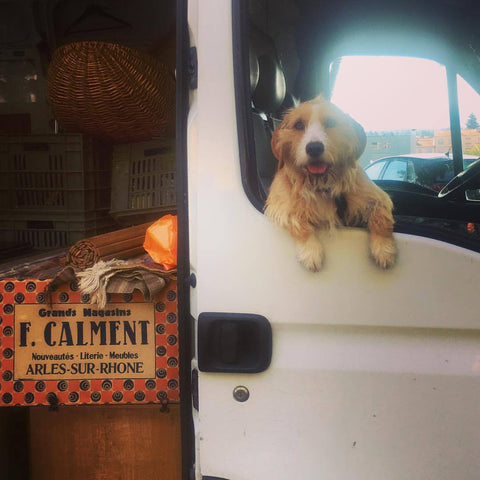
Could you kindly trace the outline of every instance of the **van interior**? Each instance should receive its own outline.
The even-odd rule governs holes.
[[[0,1],[2,29],[0,60],[0,158],[1,184],[0,257],[4,261],[46,251],[66,249],[82,239],[155,220],[163,214],[175,212],[175,1],[160,2],[66,1],[27,1]]]

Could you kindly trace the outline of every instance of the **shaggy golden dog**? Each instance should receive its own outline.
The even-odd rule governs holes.
[[[286,229],[296,241],[298,258],[305,268],[311,271],[318,271],[322,266],[324,259],[324,250],[321,235],[342,225],[367,227],[370,232],[370,254],[381,268],[392,267],[396,258],[396,249],[393,234],[392,202],[388,195],[371,181],[357,162],[366,145],[366,136],[362,127],[350,117],[320,95],[313,100],[303,103],[289,111],[278,128],[274,131],[271,144],[273,152],[279,164],[267,198],[265,213],[273,222]]]

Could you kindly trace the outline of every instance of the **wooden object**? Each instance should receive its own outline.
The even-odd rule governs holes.
[[[30,480],[29,473],[28,438],[28,409],[16,407],[10,408],[0,408],[0,478],[7,480]]]
[[[152,222],[127,228],[85,239],[78,242],[71,247],[66,258],[66,263],[74,267],[82,269],[88,268],[92,266],[100,260],[106,261],[114,258],[119,259],[125,259],[135,257],[145,253],[143,246],[146,231]]]
[[[32,468],[31,480],[164,480],[179,480],[181,476],[180,415],[180,405],[168,405],[168,412],[162,412],[160,406],[110,406],[60,407],[56,412],[44,407],[30,408],[30,455]]]

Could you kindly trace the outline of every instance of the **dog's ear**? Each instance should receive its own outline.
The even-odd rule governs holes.
[[[278,161],[279,163],[278,168],[281,168],[283,165],[282,154],[282,150],[280,145],[279,136],[279,132],[282,127],[283,123],[282,121],[282,124],[274,130],[272,135],[271,142],[271,148],[273,153],[275,157]]]
[[[350,116],[350,120],[354,128],[355,134],[357,138],[356,147],[355,145],[354,154],[357,159],[362,155],[366,147],[367,139],[365,132],[362,126],[352,118]]]

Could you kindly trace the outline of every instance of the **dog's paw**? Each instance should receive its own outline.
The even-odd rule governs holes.
[[[372,235],[370,242],[370,249],[371,255],[374,260],[378,266],[384,269],[391,268],[395,264],[397,255],[397,251],[393,237],[387,237],[375,235]]]
[[[322,245],[318,239],[314,236],[311,236],[307,242],[297,244],[297,258],[300,263],[308,270],[312,272],[316,272],[320,271],[323,265],[324,261],[324,250]]]

